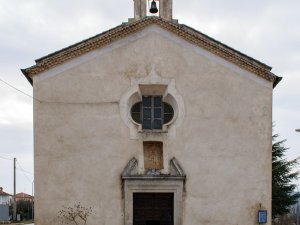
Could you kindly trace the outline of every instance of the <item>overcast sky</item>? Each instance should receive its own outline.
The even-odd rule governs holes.
[[[280,134],[282,139],[288,139],[285,146],[290,147],[287,155],[288,159],[294,159],[300,155],[300,133],[296,133],[295,129],[300,127],[300,31],[299,27],[300,15],[300,0],[254,0],[250,1],[232,0],[173,0],[174,16],[179,22],[190,26],[236,49],[273,67],[273,73],[284,77],[283,81],[274,89],[274,96],[273,119],[276,123],[275,132]],[[0,0],[0,78],[32,96],[32,87],[21,73],[19,68],[25,68],[34,64],[35,59],[95,35],[120,24],[133,16],[133,0],[40,0]],[[13,193],[13,161],[4,158],[10,159],[16,157],[19,163],[17,167],[17,192],[26,192],[30,194],[33,178],[33,128],[32,99],[6,85],[0,81],[0,183],[8,193]]]

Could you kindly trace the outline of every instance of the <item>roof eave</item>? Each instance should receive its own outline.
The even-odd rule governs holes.
[[[273,83],[273,89],[278,85],[283,78],[284,77],[280,77],[276,75],[274,75],[275,77],[275,81]]]
[[[32,76],[39,73],[52,68],[64,62],[94,49],[102,46],[139,30],[150,24],[157,24],[172,32],[176,33],[183,38],[224,58],[272,82],[274,88],[280,81],[282,79],[271,72],[272,68],[265,64],[234,49],[200,32],[192,28],[182,24],[177,24],[155,17],[149,17],[130,23],[122,24],[114,28],[65,48],[36,60],[36,64],[26,69],[21,70],[29,82],[33,85]],[[69,56],[72,52],[73,56]]]
[[[26,72],[26,69],[21,69],[21,71],[26,78],[33,87],[33,81],[31,77],[27,75],[29,74]]]

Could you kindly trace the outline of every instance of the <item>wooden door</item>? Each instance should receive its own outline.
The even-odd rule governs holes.
[[[174,193],[133,193],[133,225],[174,225],[173,219],[174,203]]]

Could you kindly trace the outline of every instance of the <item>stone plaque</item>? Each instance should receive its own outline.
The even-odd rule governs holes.
[[[163,169],[163,143],[161,142],[145,142],[143,143],[144,151],[144,164],[145,170],[150,170],[154,169],[158,170]]]

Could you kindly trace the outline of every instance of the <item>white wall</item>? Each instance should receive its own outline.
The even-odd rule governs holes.
[[[57,221],[57,212],[63,206],[68,206],[80,201],[83,205],[93,207],[93,213],[88,224],[95,225],[123,225],[123,208],[120,173],[132,157],[138,158],[143,139],[130,139],[129,129],[124,123],[120,115],[119,104],[121,97],[130,87],[131,78],[147,77],[153,67],[159,76],[175,80],[177,90],[183,98],[185,110],[185,117],[180,127],[176,128],[176,137],[172,138],[165,134],[160,136],[169,159],[176,157],[187,175],[183,204],[183,225],[222,225],[227,224],[252,225],[257,224],[257,210],[261,207],[268,210],[271,216],[271,146],[272,124],[272,83],[244,70],[153,25],[138,33],[87,54],[41,74],[34,76],[34,98],[41,99],[42,103],[35,102],[34,109],[35,155],[35,187],[36,225],[54,225]]]

